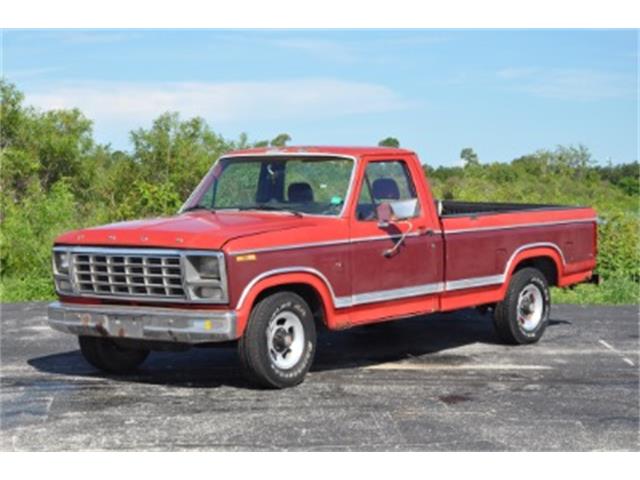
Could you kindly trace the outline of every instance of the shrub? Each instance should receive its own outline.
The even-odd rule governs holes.
[[[234,142],[217,135],[201,117],[182,121],[177,113],[163,114],[148,128],[131,131],[132,153],[114,151],[107,145],[96,145],[93,139],[90,121],[77,110],[40,112],[23,104],[24,97],[14,86],[0,78],[0,275],[3,301],[50,298],[53,294],[50,270],[51,245],[56,236],[64,231],[121,220],[170,214],[176,211],[215,159],[230,149],[250,147],[245,134]],[[543,203],[594,206],[605,222],[599,226],[598,272],[605,280],[601,286],[585,285],[554,294],[559,301],[606,303],[637,301],[640,269],[639,163],[601,167],[595,166],[587,149],[580,146],[539,151],[505,163],[482,164],[471,148],[463,150],[466,167],[427,168],[435,197],[473,201]],[[285,144],[291,138],[285,133],[272,140],[271,145]],[[386,143],[398,143],[397,139],[389,138]]]
[[[15,203],[4,196],[3,201],[3,219],[0,234],[0,273],[3,277],[9,275],[17,278],[50,277],[50,259],[52,243],[56,236],[63,232],[71,229],[82,223],[82,214],[66,181],[58,181],[49,192],[44,192],[38,183],[31,183],[20,203]]]

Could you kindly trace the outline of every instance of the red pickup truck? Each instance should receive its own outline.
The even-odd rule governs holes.
[[[591,279],[596,263],[597,232],[595,212],[592,208],[434,200],[418,157],[410,150],[387,148],[291,147],[237,151],[219,158],[175,216],[113,224],[66,233],[57,238],[53,250],[53,272],[59,301],[50,305],[48,313],[51,327],[78,336],[82,354],[94,367],[114,373],[130,371],[143,362],[151,350],[237,341],[240,359],[250,379],[263,387],[282,388],[301,383],[313,361],[318,327],[336,330],[373,323],[470,307],[493,308],[496,333],[506,343],[521,344],[539,341],[548,322],[550,305],[549,286],[564,287]]]

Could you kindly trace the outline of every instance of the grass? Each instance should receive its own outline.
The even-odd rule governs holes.
[[[10,303],[32,301],[36,301],[51,300],[56,298],[53,282],[52,278],[21,278],[3,277],[0,283],[0,303]]]
[[[604,279],[600,285],[588,284],[579,284],[573,287],[563,289],[553,288],[551,294],[553,303],[574,304],[608,305],[631,304],[640,304],[640,284],[628,278],[614,278]]]
[[[640,284],[626,278],[610,278],[603,281],[601,285],[581,284],[574,287],[565,289],[553,288],[551,294],[553,303],[572,304],[608,305],[627,304],[640,304]],[[52,300],[56,298],[52,278],[21,278],[3,277],[0,283],[0,303],[8,303]]]

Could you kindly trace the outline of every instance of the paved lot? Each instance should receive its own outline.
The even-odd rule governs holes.
[[[284,391],[254,390],[241,379],[234,348],[193,349],[185,353],[153,353],[137,374],[125,377],[104,376],[85,363],[77,348],[75,338],[51,330],[45,325],[45,304],[2,305],[1,337],[0,450],[422,450],[639,450],[638,307],[554,307],[551,324],[539,345],[509,348],[496,343],[489,318],[472,311],[428,317],[322,335],[315,367],[302,386]]]

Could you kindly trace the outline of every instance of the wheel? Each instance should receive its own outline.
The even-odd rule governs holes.
[[[548,284],[544,275],[538,270],[534,268],[524,268],[515,273],[512,277],[504,300],[497,305],[494,314],[494,324],[497,334],[505,343],[514,344],[524,344],[537,342],[541,338],[548,323],[550,310],[550,298]]]
[[[132,371],[142,363],[146,359],[149,354],[149,350],[124,348],[116,344],[113,340],[106,338],[84,336],[80,336],[79,339],[80,350],[85,359],[93,366],[101,370],[111,373],[126,373]]]
[[[247,377],[253,383],[266,388],[284,388],[294,386],[302,382],[312,363],[316,345],[316,335],[314,319],[308,304],[297,294],[290,292],[278,292],[259,301],[252,310],[246,330],[238,343],[239,356]]]

